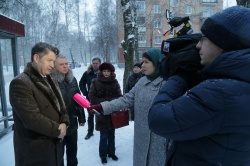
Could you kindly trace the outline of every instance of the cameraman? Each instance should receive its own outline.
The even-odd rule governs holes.
[[[161,136],[172,140],[168,147],[167,162],[167,166],[221,165],[222,166],[250,165],[250,113],[249,109],[250,105],[250,78],[249,74],[250,68],[250,10],[246,8],[238,6],[234,6],[226,9],[213,15],[205,21],[201,28],[202,36],[196,47],[199,49],[199,53],[201,58],[200,62],[204,67],[199,71],[202,81],[194,83],[193,78],[195,71],[192,72],[179,69],[172,73],[173,68],[169,68],[172,75],[163,86],[155,98],[148,115],[149,128],[155,133]],[[168,58],[170,65],[171,63],[171,57]]]

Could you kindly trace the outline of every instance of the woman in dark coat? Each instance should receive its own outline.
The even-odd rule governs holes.
[[[101,64],[99,68],[99,72],[97,78],[93,79],[90,87],[89,96],[88,96],[90,100],[91,104],[97,104],[104,101],[109,101],[118,97],[122,96],[120,86],[116,78],[116,76],[114,72],[115,70],[114,66],[109,63],[105,62]],[[103,164],[107,163],[106,156],[110,157],[114,160],[118,160],[117,156],[115,154],[115,130],[116,129],[112,128],[111,121],[111,116],[110,114],[108,115],[102,115],[96,116],[96,130],[101,132],[100,133],[99,151],[99,155]]]

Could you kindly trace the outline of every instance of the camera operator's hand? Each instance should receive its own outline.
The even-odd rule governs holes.
[[[199,76],[196,71],[180,71],[175,74],[176,75],[177,75],[181,77],[186,81],[188,88],[189,89],[190,89],[195,86],[199,83],[201,82],[201,80]]]
[[[199,78],[197,74],[197,71],[201,69],[202,67],[200,63],[200,57],[198,49],[196,48],[196,44],[197,44],[200,38],[200,34],[190,34],[192,35],[181,36],[183,37],[175,38],[170,40],[170,50],[168,54],[167,53],[168,67],[170,72],[170,76],[174,75],[178,75],[185,79],[187,83],[189,88],[191,88],[197,84],[198,84],[200,79]]]

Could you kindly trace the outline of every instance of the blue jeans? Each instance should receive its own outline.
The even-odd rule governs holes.
[[[63,151],[65,147],[66,149],[66,154],[67,162],[67,166],[76,166],[78,165],[77,154],[77,141],[78,137],[77,130],[72,134],[71,135],[67,135],[64,137],[63,144],[64,146]],[[64,166],[64,162],[62,160],[61,166]]]
[[[115,153],[115,129],[111,129],[111,130],[100,131],[100,135],[99,150],[99,156],[102,158],[106,158],[108,154],[109,155],[114,155]]]

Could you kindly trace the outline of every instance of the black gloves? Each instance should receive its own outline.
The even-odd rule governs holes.
[[[200,82],[200,80],[197,74],[197,71],[201,69],[202,67],[200,63],[200,57],[198,49],[197,50],[196,45],[199,41],[201,37],[201,34],[188,34],[190,35],[179,36],[181,37],[165,40],[170,43],[169,52],[166,56],[167,57],[168,67],[170,72],[170,76],[174,75],[178,75],[182,77],[187,82],[188,86],[188,88],[191,88]]]

